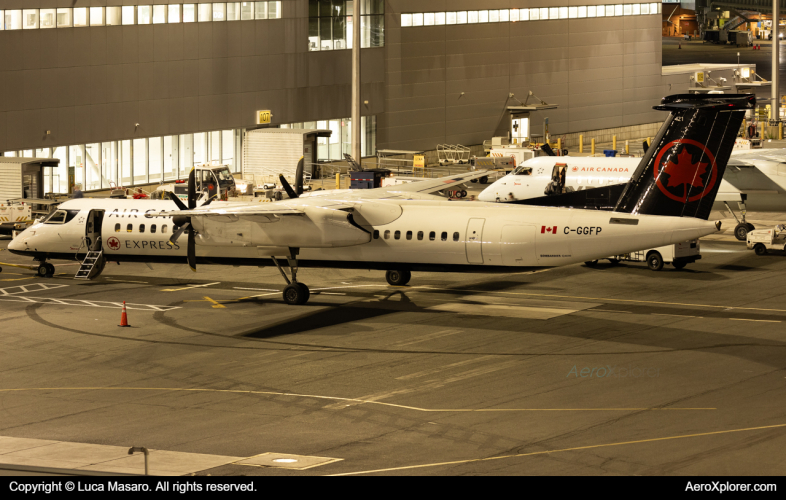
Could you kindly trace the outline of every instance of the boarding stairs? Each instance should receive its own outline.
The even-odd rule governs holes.
[[[88,252],[74,278],[76,279],[89,280],[94,278],[99,272],[101,268],[102,250],[97,251],[88,251]]]

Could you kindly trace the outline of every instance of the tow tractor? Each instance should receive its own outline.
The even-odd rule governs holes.
[[[696,239],[656,248],[643,250],[615,256],[608,258],[611,263],[615,265],[622,261],[639,262],[646,262],[648,267],[654,271],[658,271],[662,269],[665,264],[672,264],[677,270],[681,270],[688,264],[701,259],[700,250],[700,240]],[[584,262],[589,267],[594,267],[598,264],[598,260]]]
[[[205,193],[207,199],[215,197],[222,200],[226,200],[230,194],[234,193],[237,188],[233,175],[227,165],[214,166],[206,165],[201,165],[193,167],[196,171],[196,185],[197,193]],[[154,199],[163,199],[167,198],[166,191],[173,192],[181,199],[186,200],[188,196],[187,189],[187,182],[184,180],[179,180],[171,184],[165,184],[159,187],[150,197]]]
[[[764,255],[768,253],[768,250],[775,250],[782,251],[786,250],[786,224],[780,224],[771,229],[764,229],[751,231],[747,233],[747,249],[753,249],[756,255]]]

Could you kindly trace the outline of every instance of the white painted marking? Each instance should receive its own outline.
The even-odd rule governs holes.
[[[0,289],[0,296],[5,296],[23,293],[36,292],[59,288],[66,287],[70,285],[58,284],[34,283],[32,284],[22,285]]]
[[[0,462],[8,464],[123,473],[144,474],[144,458],[143,454],[128,455],[129,446],[115,446],[10,437],[0,436]],[[151,475],[181,475],[193,473],[246,459],[238,457],[177,452],[151,449],[148,456]]]
[[[133,283],[144,284],[148,284],[148,282],[140,281],[122,280],[110,278],[105,278],[109,281],[125,283]]]
[[[531,319],[549,319],[577,312],[582,309],[556,308],[499,305],[487,304],[473,304],[451,303],[432,306],[426,309],[433,310],[466,314],[472,315],[495,316],[500,316]]]
[[[123,307],[122,302],[94,301],[88,300],[68,299],[64,299],[37,297],[32,297],[13,295],[15,296],[0,296],[0,301],[11,301],[29,303],[52,304],[70,306],[76,306],[106,308],[118,309]],[[181,308],[178,306],[166,306],[143,304],[136,304],[126,303],[127,309],[132,310],[154,311],[163,312]]]
[[[273,292],[278,290],[272,289],[250,288],[238,287],[237,287],[233,287],[233,289],[242,290],[261,291],[269,291]]]

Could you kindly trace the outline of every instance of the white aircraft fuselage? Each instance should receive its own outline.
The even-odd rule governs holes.
[[[628,182],[642,159],[637,158],[575,157],[568,156],[560,157],[542,156],[528,160],[519,167],[532,167],[532,175],[520,175],[521,169],[499,179],[485,189],[477,198],[482,201],[501,202],[530,199],[544,196],[544,190],[551,180],[552,168],[559,163],[568,164],[565,187],[575,191]],[[741,202],[741,193],[746,195],[747,210],[767,212],[786,211],[786,150],[737,150],[732,155],[724,174],[713,208],[717,210],[725,209],[724,202]],[[731,208],[737,209],[736,203]]]
[[[580,210],[530,207],[493,203],[384,199],[332,196],[328,192],[322,195],[291,200],[285,205],[305,210],[307,217],[296,215],[243,217],[225,220],[194,217],[197,260],[201,263],[252,265],[272,265],[271,256],[286,256],[289,248],[300,248],[299,263],[300,267],[324,267],[386,270],[400,268],[424,271],[449,271],[506,272],[566,265],[697,238],[716,232],[715,224],[701,219]],[[172,201],[148,200],[80,199],[61,203],[59,210],[72,211],[70,221],[61,224],[40,222],[27,229],[8,245],[11,252],[38,258],[82,258],[86,252],[85,240],[90,211],[103,211],[101,230],[103,252],[107,261],[136,261],[186,263],[186,247],[184,238],[172,246],[166,244],[173,232],[173,218],[163,216],[151,217],[149,213],[167,211],[177,214],[177,208]],[[210,209],[235,208],[238,203],[214,202]],[[352,220],[348,221],[346,207],[353,204]]]

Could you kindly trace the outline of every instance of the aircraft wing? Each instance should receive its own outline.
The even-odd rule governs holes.
[[[306,213],[306,208],[311,207],[347,211],[354,210],[354,205],[330,200],[307,199],[288,200],[279,202],[267,203],[252,202],[248,203],[233,203],[229,205],[213,205],[187,210],[152,212],[149,216],[169,216],[173,215],[191,217],[227,218],[236,220],[241,217],[268,216],[283,216],[302,215]]]
[[[376,188],[374,191],[381,193],[416,193],[427,194],[449,188],[452,184],[462,184],[471,180],[486,176],[490,173],[487,169],[471,172],[431,179],[426,179],[404,184],[389,186],[382,188]]]

